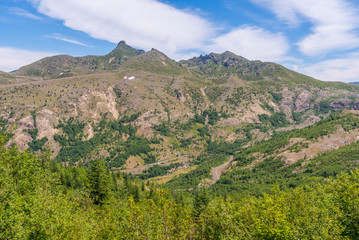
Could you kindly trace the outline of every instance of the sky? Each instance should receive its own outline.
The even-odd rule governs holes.
[[[105,55],[113,49],[119,41],[125,40],[130,46],[147,51],[155,47],[174,60],[188,59],[194,56],[204,55],[213,52],[218,53],[229,51],[248,59],[275,62],[295,71],[326,81],[341,81],[346,82],[359,81],[359,0],[185,0],[2,0],[0,4],[0,70],[8,72],[45,57],[60,54],[66,54],[74,56],[97,55]]]

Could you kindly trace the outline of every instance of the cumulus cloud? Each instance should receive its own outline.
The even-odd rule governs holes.
[[[23,66],[31,63],[40,59],[48,56],[55,55],[54,53],[48,52],[39,52],[20,49],[8,47],[0,47],[0,70],[7,72],[9,72],[17,69]]]
[[[308,65],[299,66],[297,70],[303,73],[321,80],[328,81],[339,81],[346,82],[359,81],[359,53],[355,53],[357,54],[352,54],[343,58],[332,59]]]
[[[215,52],[222,52],[228,50],[241,55],[252,60],[274,61],[283,60],[285,55],[289,49],[289,44],[286,38],[282,34],[278,33],[273,33],[261,28],[252,26],[243,26],[238,28],[237,28],[226,34],[220,36],[214,39],[212,45],[208,49]]]
[[[204,45],[207,40],[214,32],[213,27],[211,23],[193,13],[180,10],[155,0],[90,0],[64,0],[60,1],[56,0],[32,0],[39,12],[53,18],[62,20],[67,27],[85,32],[94,38],[106,40],[116,43],[120,40],[126,40],[130,45],[145,49],[156,48],[169,54],[186,49],[190,46],[196,48]]]
[[[31,0],[42,14],[62,20],[67,27],[85,32],[95,38],[106,40],[116,43],[120,40],[125,40],[132,46],[147,50],[151,48],[155,48],[166,53],[170,57],[178,60],[203,53],[203,50],[210,51],[224,51],[229,50],[235,53],[251,59],[272,60],[277,60],[289,49],[285,37],[280,34],[274,34],[259,28],[244,26],[238,28],[222,36],[218,36],[217,28],[210,22],[194,13],[187,10],[180,10],[156,0],[84,0]]]
[[[269,7],[276,15],[280,19],[285,21],[289,24],[293,26],[299,25],[303,22],[309,22],[313,25],[311,29],[311,33],[297,43],[300,50],[303,54],[310,56],[314,56],[326,54],[331,51],[353,49],[359,46],[359,35],[354,31],[358,30],[359,11],[346,0],[318,0],[314,1],[310,0],[251,0],[254,2]]]

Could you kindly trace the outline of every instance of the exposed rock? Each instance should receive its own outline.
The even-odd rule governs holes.
[[[60,133],[58,129],[54,128],[58,123],[58,119],[54,112],[51,111],[47,109],[44,108],[36,112],[36,123],[38,130],[38,137],[36,138],[40,139],[47,136],[49,144],[54,151],[57,152],[60,150],[60,145],[54,140],[53,136],[58,133]]]
[[[233,133],[229,134],[225,141],[228,142],[233,142],[237,139],[237,135],[236,134],[232,132]]]
[[[334,133],[314,141],[309,144],[307,148],[304,148],[297,152],[292,152],[287,150],[279,154],[275,157],[284,161],[287,166],[294,163],[301,159],[311,159],[325,152],[337,149],[357,141],[359,140],[359,132],[357,129],[349,132],[344,131],[342,128],[340,128],[334,132]],[[295,141],[296,144],[301,141]],[[292,145],[286,146],[288,147]]]
[[[166,119],[167,117],[167,113],[163,111],[158,114],[155,114],[153,111],[149,110],[140,116],[135,120],[134,124],[138,127],[137,134],[143,136],[147,138],[151,138],[154,134],[153,133],[152,127],[161,123],[160,119]]]
[[[179,89],[181,90],[178,90],[177,96],[176,96],[179,101],[183,103],[186,102],[186,96],[185,98],[183,90]]]
[[[350,103],[351,105],[352,100],[348,99],[339,99],[329,104],[329,106],[333,109],[337,109],[342,110],[351,108],[350,107]]]
[[[239,125],[242,121],[238,118],[228,118],[226,119],[221,119],[216,125],[219,127],[223,127],[232,126]]]
[[[307,109],[309,109],[309,103],[312,97],[312,95],[309,91],[305,90],[303,90],[298,96],[295,103],[296,109],[299,112],[301,112]]]
[[[23,151],[28,148],[28,143],[32,141],[32,138],[25,130],[34,128],[34,123],[33,118],[31,115],[23,118],[16,123],[16,127],[13,131],[14,136],[7,144],[7,146],[14,144],[19,147],[19,151]]]
[[[88,124],[86,125],[84,130],[84,134],[86,138],[86,140],[90,140],[94,135],[94,133],[92,125],[90,123],[86,123]]]
[[[33,118],[30,114],[30,116],[28,116],[22,119],[17,122],[18,127],[24,129],[33,129],[34,127],[34,123]]]
[[[79,98],[78,103],[71,103],[73,102],[68,103],[70,109],[74,108],[79,110],[78,114],[79,114],[83,117],[89,118],[94,120],[98,120],[101,118],[101,114],[110,113],[114,119],[118,119],[119,115],[119,112],[116,106],[116,94],[111,86],[105,92],[97,91],[89,91],[85,93]]]
[[[289,89],[284,89],[282,92],[283,99],[281,101],[280,105],[284,113],[289,114],[287,113],[291,113],[294,107],[294,105],[295,93],[288,90]]]

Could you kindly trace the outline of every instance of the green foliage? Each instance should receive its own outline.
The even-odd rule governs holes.
[[[48,140],[47,136],[37,140],[33,140],[32,142],[28,143],[29,148],[34,151],[42,150],[44,145]]]
[[[45,153],[38,157],[26,151],[21,153],[14,149],[6,149],[0,145],[0,239],[175,239],[357,239],[359,231],[358,219],[359,197],[359,171],[355,170],[322,184],[308,184],[302,187],[281,190],[277,185],[272,185],[268,193],[258,197],[250,196],[236,200],[230,195],[223,197],[214,197],[211,193],[212,189],[194,189],[193,196],[181,191],[172,194],[165,190],[142,184],[131,179],[130,175],[120,179],[117,174],[110,174],[102,160],[95,160],[89,168],[77,167],[65,167],[49,159]],[[209,159],[198,159],[198,161],[206,161]]]
[[[319,104],[319,113],[326,114],[332,111],[332,110],[329,105],[330,103],[330,101],[321,101]]]
[[[139,178],[144,180],[150,178],[161,176],[168,174],[168,171],[172,169],[175,169],[183,165],[184,164],[178,163],[172,163],[172,164],[165,166],[155,165],[145,170],[144,170],[142,174],[137,175]]]
[[[203,126],[205,127],[201,127],[197,129],[198,132],[201,137],[205,137],[206,136],[210,137],[210,135],[209,130],[207,126]]]
[[[37,139],[38,133],[38,128],[35,127],[34,129],[27,129],[26,132],[30,134],[31,138],[33,139],[32,141],[28,143],[29,149],[31,149],[33,151],[37,151],[42,150],[44,145],[48,140],[47,136],[40,139]],[[34,122],[36,122],[36,116],[34,112],[32,112],[34,118]],[[35,125],[36,127],[36,124]]]
[[[33,140],[36,140],[38,133],[38,128],[33,128],[35,129],[27,129],[26,132],[29,133]]]
[[[339,220],[344,228],[344,230],[341,235],[350,239],[359,239],[359,177],[359,170],[357,169],[349,174],[342,175],[332,184],[331,189],[334,193],[334,201],[336,206],[341,210]]]
[[[272,115],[263,114],[259,114],[258,116],[260,121],[263,123],[272,125],[274,127],[278,127],[283,126],[289,123],[288,122],[286,119],[286,115],[282,112],[274,112],[276,113],[272,113]]]
[[[111,179],[108,171],[105,166],[104,161],[100,160],[94,160],[91,164],[89,170],[89,175],[88,179],[89,179],[90,194],[90,198],[93,200],[94,204],[104,204],[107,199],[108,199],[110,191],[110,183],[111,183],[110,179]]]
[[[88,140],[84,140],[84,136],[83,132],[85,124],[70,118],[66,123],[61,123],[57,126],[63,130],[63,135],[56,134],[54,137],[55,141],[59,142],[62,147],[55,159],[61,162],[68,162],[72,164],[76,163],[89,157],[91,153],[102,146],[110,146],[111,151],[110,156],[105,159],[108,166],[113,167],[121,167],[131,155],[134,156],[141,156],[144,160],[146,164],[156,162],[155,157],[150,153],[153,149],[150,147],[151,141],[142,137],[135,136],[137,129],[130,125],[124,125],[127,121],[131,121],[137,118],[139,114],[135,114],[128,117],[124,117],[117,121],[110,121],[104,120],[100,121],[98,125],[94,127],[96,132],[92,138]],[[123,136],[129,137],[124,141]]]
[[[133,114],[129,116],[126,115],[122,117],[119,121],[119,123],[129,123],[135,121],[140,115],[140,113],[136,113],[134,114]]]
[[[206,189],[202,188],[200,189],[196,189],[196,191],[194,193],[194,202],[193,204],[194,216],[198,219],[200,215],[204,212],[209,203],[210,200],[207,192]]]
[[[293,121],[297,122],[295,123],[300,123],[301,121],[301,116],[303,115],[303,111],[302,113],[300,112],[292,112],[292,117]]]
[[[283,98],[282,94],[281,93],[269,92],[272,96],[274,101],[274,102],[279,103]]]
[[[163,122],[163,123],[160,124],[153,127],[152,127],[155,131],[159,132],[162,136],[168,136],[170,133],[171,132],[169,127],[168,123]]]
[[[83,132],[85,125],[85,123],[82,123],[72,117],[71,117],[65,122],[60,122],[57,127],[57,128],[61,128],[63,132],[66,137],[66,140],[62,139],[60,135],[56,135],[54,136],[55,140],[60,142],[63,146],[76,144],[76,142],[81,141],[83,137],[84,137]]]
[[[197,122],[205,125],[206,119],[208,119],[208,124],[210,125],[214,125],[222,118],[228,118],[229,116],[229,115],[222,111],[218,112],[217,110],[213,108],[209,108],[209,109],[203,111],[201,115],[196,114],[194,117],[194,122]]]
[[[226,142],[221,142],[213,141],[209,142],[207,148],[207,152],[211,154],[226,154],[231,155],[235,153],[239,148],[243,146],[246,141],[242,140],[236,140],[232,143]]]
[[[35,111],[31,111],[30,113],[33,118],[34,126],[36,128],[37,128],[36,117],[36,112]]]
[[[3,143],[8,141],[14,134],[9,131],[9,129],[7,129],[6,124],[7,120],[2,117],[0,117],[0,146]]]
[[[227,155],[221,154],[213,155],[205,156],[207,155],[202,155],[197,158],[195,162],[198,166],[197,168],[186,174],[181,175],[174,178],[168,182],[164,185],[166,188],[173,189],[188,189],[196,187],[203,179],[207,178],[211,178],[211,168],[222,164],[229,160],[228,159]]]

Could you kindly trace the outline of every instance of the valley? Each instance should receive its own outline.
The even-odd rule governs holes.
[[[8,141],[7,146],[14,144],[22,151],[30,147],[35,152],[46,147],[51,149],[53,158],[60,162],[71,165],[88,164],[95,158],[102,158],[112,170],[132,174],[140,174],[156,165],[166,167],[172,163],[185,164],[191,167],[197,166],[200,158],[211,158],[208,154],[210,147],[224,145],[224,151],[235,155],[244,149],[270,139],[280,133],[314,125],[337,111],[359,109],[359,90],[357,86],[340,83],[322,82],[294,72],[276,64],[257,61],[251,61],[228,52],[198,57],[185,61],[176,62],[154,49],[148,52],[133,49],[122,40],[109,55],[72,58],[67,56],[57,56],[44,59],[24,67],[13,73],[1,75],[9,81],[0,85],[0,115],[7,126],[15,126],[12,131],[13,137]],[[321,153],[348,145],[357,134],[341,131],[315,143],[299,138],[290,140],[292,143],[280,151],[281,153],[270,158],[279,159],[287,166],[303,159],[310,159]],[[267,159],[258,153],[250,168]],[[211,178],[203,176],[204,183]],[[300,150],[300,145],[309,147]],[[225,162],[218,161],[218,166]],[[166,181],[172,180],[170,175]],[[236,156],[237,162],[242,163]]]
[[[113,51],[103,56],[72,57],[63,55],[45,58],[11,73],[0,73],[0,239],[45,239],[54,237],[64,239],[305,239],[309,236],[316,239],[358,239],[358,219],[359,111],[359,86],[336,82],[323,82],[287,69],[275,63],[248,60],[229,52],[218,54],[213,53],[177,62],[155,49],[146,52],[132,48],[122,40]]]

